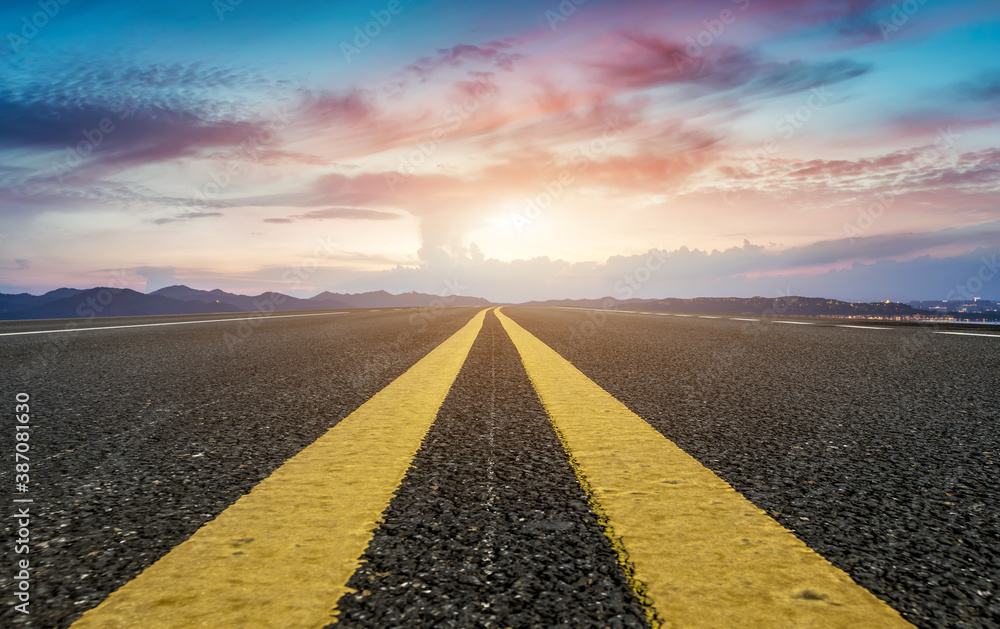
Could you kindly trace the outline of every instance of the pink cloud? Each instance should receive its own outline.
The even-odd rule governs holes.
[[[510,51],[512,44],[510,40],[503,41],[492,41],[481,46],[469,44],[458,44],[449,48],[441,48],[436,51],[436,55],[421,57],[414,63],[406,67],[406,71],[418,77],[421,81],[425,81],[437,71],[443,68],[457,68],[466,63],[480,64],[506,71],[512,70],[514,63],[524,58],[522,54]]]

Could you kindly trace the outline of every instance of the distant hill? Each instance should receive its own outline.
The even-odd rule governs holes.
[[[437,305],[442,298],[438,296],[413,292],[395,296],[384,291],[353,294],[340,294],[325,292],[306,300],[275,292],[267,292],[256,295],[240,295],[216,289],[208,291],[195,289],[182,285],[174,285],[145,294],[129,289],[118,289],[99,287],[85,290],[62,288],[37,296],[25,293],[15,294],[0,294],[0,320],[67,318],[102,316],[131,316],[169,314],[191,314],[233,312],[332,310],[360,308],[409,307],[424,307]],[[445,305],[462,306],[492,306],[488,300],[474,297],[448,297]]]
[[[408,307],[424,307],[434,305],[437,300],[441,300],[442,296],[413,292],[396,295],[381,290],[371,292],[351,294],[334,293],[325,291],[309,299],[319,301],[334,300],[344,303],[353,308]],[[458,306],[489,306],[495,304],[483,298],[463,296],[448,296],[447,305]]]
[[[241,295],[225,292],[218,289],[208,291],[193,289],[183,285],[177,285],[160,289],[151,293],[177,299],[211,302],[216,300],[233,304],[247,311],[255,311],[261,309],[256,303],[269,300],[280,301],[280,310],[295,310],[406,307],[424,307],[433,305],[442,297],[435,295],[413,292],[395,295],[382,290],[362,293],[336,293],[325,291],[311,298],[303,299],[272,292],[254,296]],[[489,306],[493,303],[483,298],[473,297],[453,296],[448,298],[447,305],[464,306]]]
[[[49,303],[81,293],[81,289],[65,288],[59,288],[39,296],[31,295],[27,293],[11,294],[0,294],[0,318],[4,318],[6,314],[24,310]]]
[[[894,302],[854,303],[830,299],[795,296],[774,298],[755,297],[749,298],[638,299],[618,300],[612,298],[573,300],[552,300],[541,302],[529,302],[522,305],[541,305],[570,307],[613,308],[632,310],[644,310],[730,314],[763,314],[814,316],[890,316],[929,315],[929,311],[919,310],[908,305]]]
[[[85,290],[62,288],[37,296],[26,294],[0,294],[0,319],[33,319],[170,314],[190,314],[232,312],[331,310],[358,308],[423,307],[439,305],[442,301],[451,306],[489,306],[494,304],[484,298],[461,296],[442,297],[423,293],[412,292],[396,295],[383,291],[348,294],[325,291],[311,298],[303,299],[275,292],[267,292],[252,296],[235,294],[216,289],[207,291],[176,284],[147,294],[128,289],[94,288]],[[780,298],[743,298],[639,299],[617,300],[613,298],[535,301],[521,305],[560,306],[732,314],[764,314],[818,316],[893,316],[926,315],[931,313],[898,303],[853,303],[821,298],[791,296]]]
[[[643,304],[652,301],[635,298],[624,300],[620,300],[610,297],[604,297],[602,298],[566,299],[525,302],[517,305],[530,306],[551,306],[568,307],[591,308],[611,308],[626,309],[635,304]]]
[[[244,311],[248,312],[273,310],[308,310],[339,309],[352,308],[349,304],[332,299],[302,299],[275,292],[267,292],[253,296],[235,294],[216,289],[209,291],[193,289],[183,285],[168,286],[149,294],[175,299],[208,303],[220,302],[235,305],[237,311]]]
[[[191,314],[239,311],[233,306],[226,303],[216,303],[208,304],[197,301],[183,301],[156,295],[148,295],[129,289],[117,289],[105,287],[99,287],[75,292],[69,296],[9,312],[0,313],[0,319],[49,319],[99,316],[103,317],[172,314]],[[7,295],[0,295],[1,302]]]

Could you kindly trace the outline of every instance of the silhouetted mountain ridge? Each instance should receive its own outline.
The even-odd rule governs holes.
[[[61,299],[75,295],[83,291],[79,289],[69,288],[59,288],[37,296],[28,293],[10,294],[0,294],[0,314],[10,311],[20,310],[49,303]]]
[[[271,291],[255,295],[234,294],[219,289],[201,290],[182,285],[174,285],[145,294],[129,289],[98,287],[85,290],[62,288],[37,296],[26,294],[0,294],[0,319],[34,319],[175,314],[200,314],[230,312],[256,312],[406,307],[465,306],[490,306],[495,304],[483,298],[466,296],[441,296],[412,292],[395,295],[382,290],[363,293],[336,293],[325,291],[311,298],[304,299]],[[822,298],[790,296],[774,298],[755,297],[749,298],[637,299],[618,300],[614,298],[534,301],[521,305],[536,305],[732,314],[829,316],[894,316],[925,315],[930,313],[899,303],[854,303]]]
[[[332,299],[316,300],[298,298],[271,291],[252,296],[229,293],[218,289],[207,291],[195,289],[182,285],[174,285],[154,291],[149,295],[158,295],[174,299],[193,300],[208,303],[228,303],[236,306],[236,311],[244,311],[249,312],[279,310],[305,310],[342,309],[352,307]]]
[[[495,305],[491,302],[483,298],[466,296],[452,296],[444,297],[423,293],[411,292],[394,295],[383,290],[363,293],[334,293],[325,291],[309,299],[312,300],[335,300],[347,304],[347,307],[360,308],[401,307],[422,307],[434,305],[436,300],[446,299],[446,305],[459,306],[484,306]]]
[[[10,310],[0,305],[0,319],[53,319],[91,317],[103,317],[213,313],[238,311],[234,306],[224,303],[207,304],[199,301],[184,301],[157,295],[141,293],[130,289],[103,287],[97,287],[90,289],[73,292],[71,296],[39,303],[27,303],[26,307],[14,310]],[[7,295],[0,295],[0,303],[4,303]]]
[[[596,308],[612,308],[626,310],[645,310],[700,313],[773,315],[827,316],[894,316],[929,315],[929,311],[919,310],[905,304],[894,302],[855,303],[823,298],[795,296],[771,298],[756,296],[751,298],[703,298],[681,299],[677,298],[657,299],[638,299],[618,300],[611,297],[596,299],[533,301],[521,305],[535,305]]]
[[[326,291],[306,300],[272,291],[254,295],[242,295],[215,289],[209,291],[196,289],[183,285],[174,285],[145,294],[129,289],[98,287],[86,290],[62,288],[37,296],[26,293],[14,294],[0,294],[0,320],[72,318],[102,316],[132,316],[174,314],[196,314],[230,312],[256,312],[351,309],[360,308],[459,306],[488,306],[494,304],[483,298],[457,296],[445,297],[415,292],[393,295],[385,291],[350,294],[339,294]]]

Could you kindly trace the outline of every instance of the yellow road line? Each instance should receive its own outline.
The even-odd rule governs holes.
[[[378,520],[403,477],[479,333],[487,310],[481,311],[461,329],[381,391],[194,534],[75,623],[74,629],[234,627],[321,627],[330,622],[337,600],[349,590],[345,584],[358,567]]]
[[[746,627],[774,628],[778,627],[885,628],[911,627],[897,612],[858,585],[710,471],[673,444],[561,356],[502,313],[496,313],[520,353],[527,372],[582,481],[604,521],[607,534],[627,557],[629,576],[653,626],[693,628]]]

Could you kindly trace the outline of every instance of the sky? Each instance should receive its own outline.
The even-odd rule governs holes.
[[[0,3],[0,292],[43,292],[60,287],[114,286],[150,291],[173,284],[251,294],[274,290],[306,298],[319,292],[408,291],[479,296],[499,301],[592,297],[815,296],[857,301],[1000,298],[1000,4],[993,0],[817,0],[604,1],[592,0],[477,2],[394,0],[361,1],[183,0],[43,0]]]

